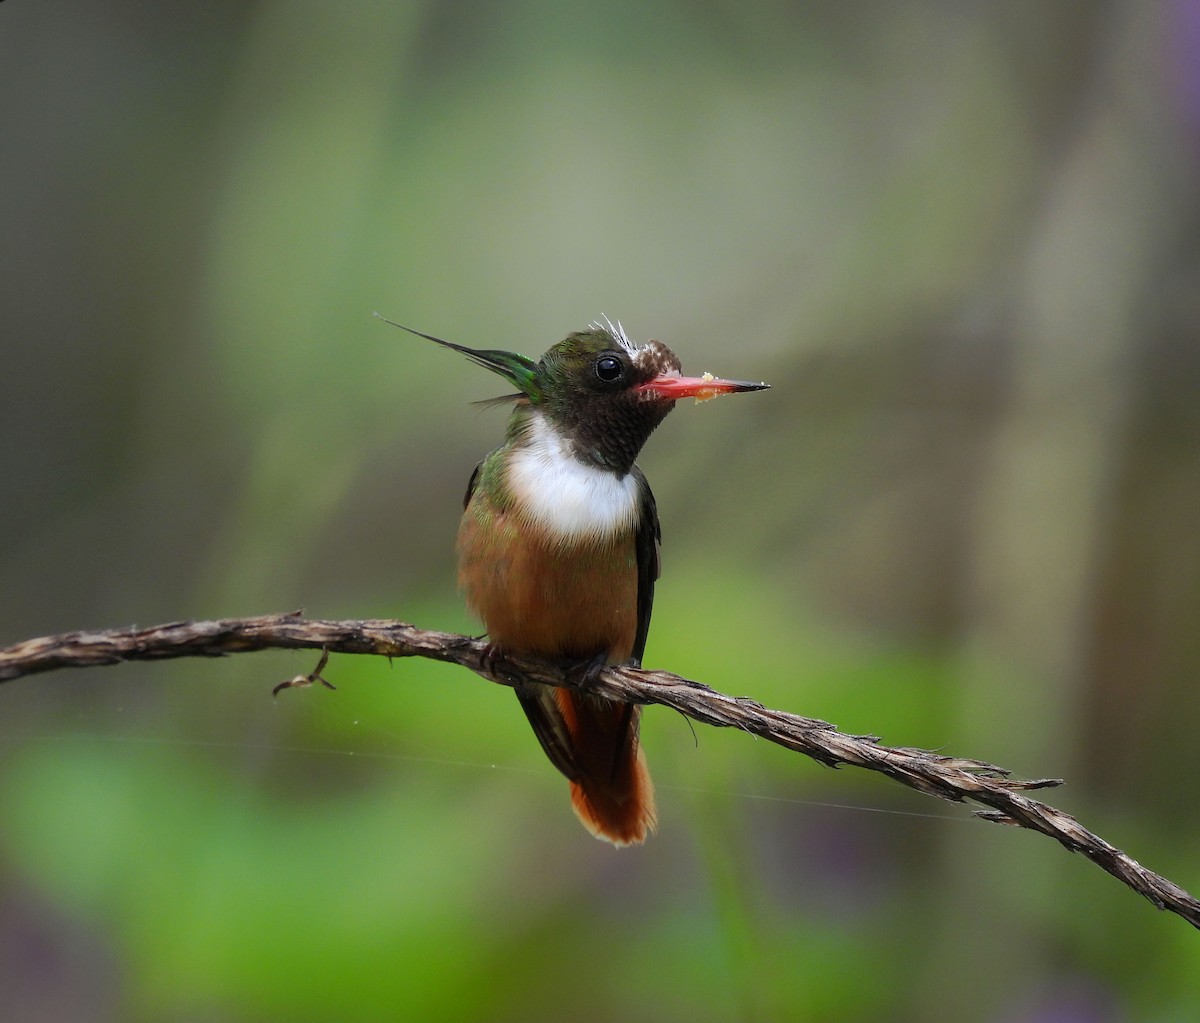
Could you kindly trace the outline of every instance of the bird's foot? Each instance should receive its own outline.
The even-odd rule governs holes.
[[[510,665],[504,653],[497,643],[487,643],[480,657],[480,669],[486,674],[513,687],[521,684],[522,678]]]
[[[576,687],[584,689],[593,687],[598,680],[599,674],[608,664],[607,653],[601,653],[590,659],[582,662],[576,662],[565,668],[567,677]]]

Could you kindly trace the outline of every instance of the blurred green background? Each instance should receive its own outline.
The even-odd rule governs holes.
[[[470,407],[498,387],[484,371],[370,318],[373,310],[467,344],[535,355],[603,313],[676,348],[687,370],[773,381],[771,393],[676,410],[640,459],[659,497],[665,565],[646,662],[854,730],[1070,780],[1051,800],[1151,867],[1200,892],[1200,7],[1194,2],[632,3],[7,2],[0,6],[0,286],[4,397],[0,409],[0,644],[61,630],[302,609],[317,617],[394,616],[432,628],[474,630],[454,590],[453,539],[467,475],[502,432],[504,412]],[[335,656],[327,672],[339,688],[269,695],[275,681],[312,668],[311,655],[258,654],[217,662],[143,664],[35,677],[0,688],[0,1016],[14,1020],[487,1020],[1158,1021],[1195,1019],[1200,999],[1200,938],[1092,866],[1039,836],[973,821],[966,810],[709,728],[651,708],[643,737],[659,792],[661,832],[642,849],[616,851],[586,836],[510,693],[448,666]]]

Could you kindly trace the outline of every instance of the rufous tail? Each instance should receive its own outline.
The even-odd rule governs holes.
[[[585,828],[598,838],[620,846],[642,843],[654,831],[657,821],[654,789],[639,742],[640,707],[558,688],[554,695],[573,741],[573,751],[578,775],[570,783],[572,807]]]
[[[539,686],[517,693],[534,730],[549,758],[570,781],[572,807],[585,828],[596,837],[620,846],[642,843],[653,831],[657,823],[654,790],[638,738],[641,708],[566,689]]]

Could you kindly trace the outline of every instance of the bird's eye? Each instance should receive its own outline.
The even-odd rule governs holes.
[[[603,381],[610,382],[619,378],[624,371],[621,362],[615,356],[603,356],[595,362],[595,371],[598,378]]]

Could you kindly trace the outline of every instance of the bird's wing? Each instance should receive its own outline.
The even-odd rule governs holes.
[[[652,611],[655,584],[661,573],[660,547],[661,543],[661,531],[654,496],[645,477],[636,466],[632,470],[638,483],[639,499],[639,517],[636,536],[637,565],[638,569],[637,630],[631,657],[634,663],[640,666],[646,644]]]
[[[573,781],[579,778],[580,770],[575,753],[575,743],[569,724],[565,718],[557,695],[559,691],[549,686],[525,683],[514,687],[514,691],[544,752],[557,769],[569,780]],[[572,694],[562,689],[569,699]]]
[[[464,511],[469,504],[474,491],[484,462],[482,460],[474,469],[469,480],[463,501]]]

